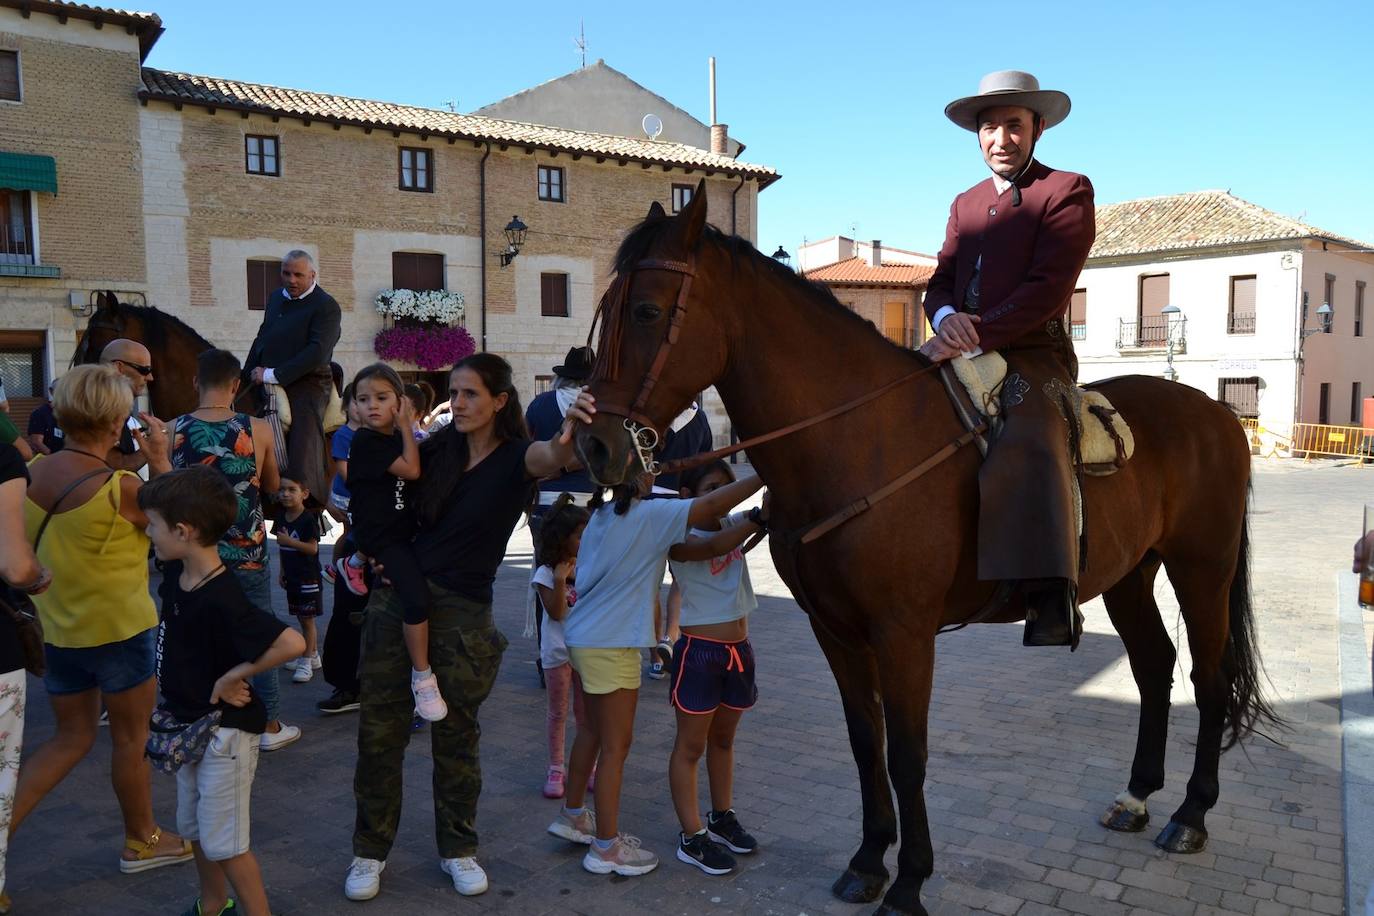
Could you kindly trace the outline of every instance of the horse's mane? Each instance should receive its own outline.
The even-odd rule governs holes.
[[[196,330],[174,315],[162,311],[154,306],[140,306],[124,303],[116,303],[116,312],[132,313],[142,320],[146,339],[144,343],[150,350],[166,346],[168,331],[178,331],[190,337],[206,349],[214,349],[215,345],[204,338]]]
[[[742,263],[750,269],[774,278],[790,291],[819,305],[829,312],[839,314],[871,331],[888,345],[909,355],[920,355],[891,341],[870,321],[839,301],[828,286],[818,281],[811,281],[775,259],[762,253],[746,238],[729,234],[710,224],[705,224],[699,244],[708,242],[726,251],[737,270]],[[638,262],[647,258],[655,246],[668,232],[674,218],[666,216],[650,216],[632,228],[619,246],[614,263],[617,279],[629,277]]]

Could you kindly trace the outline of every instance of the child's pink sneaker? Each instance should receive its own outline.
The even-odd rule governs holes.
[[[543,794],[545,798],[555,799],[564,797],[565,791],[565,767],[557,765],[551,765],[548,769],[545,783],[543,787]]]
[[[348,590],[355,595],[362,596],[368,594],[368,588],[362,569],[351,566],[347,558],[340,558],[334,565],[339,575]]]
[[[412,689],[415,701],[415,710],[423,720],[432,722],[444,719],[448,713],[448,708],[440,693],[435,676],[432,672],[418,677],[412,676]]]

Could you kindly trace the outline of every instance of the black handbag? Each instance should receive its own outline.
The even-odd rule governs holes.
[[[14,624],[25,659],[26,671],[38,677],[44,676],[46,669],[43,632],[36,608],[30,596],[20,590],[7,586],[5,599],[0,600],[0,608]],[[92,471],[79,477],[64,489],[47,512],[35,536],[33,548],[35,555],[44,532],[60,505],[79,485],[92,478],[102,474],[115,475],[113,470],[106,468]]]

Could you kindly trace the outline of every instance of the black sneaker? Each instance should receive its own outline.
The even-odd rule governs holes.
[[[676,855],[680,861],[693,865],[710,875],[723,875],[733,870],[736,864],[735,859],[720,845],[710,839],[704,831],[689,837],[681,833]]]
[[[707,823],[707,832],[710,839],[725,846],[730,850],[739,854],[749,854],[755,851],[758,845],[756,839],[744,830],[740,824],[733,809],[730,809],[719,815],[713,811],[708,814]]]
[[[356,694],[342,690],[336,689],[328,699],[317,702],[317,708],[321,714],[328,715],[337,714],[360,710],[360,701]]]

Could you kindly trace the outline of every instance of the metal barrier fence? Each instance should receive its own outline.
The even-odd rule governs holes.
[[[1291,456],[1307,459],[1313,457],[1356,458],[1374,459],[1374,431],[1355,426],[1339,426],[1304,423],[1299,423],[1294,426],[1291,442]]]

